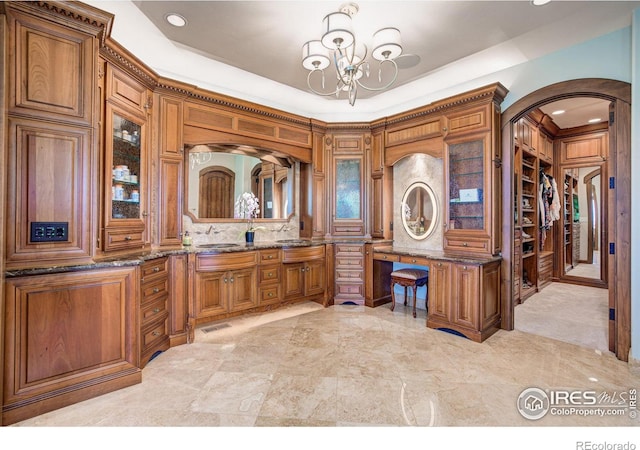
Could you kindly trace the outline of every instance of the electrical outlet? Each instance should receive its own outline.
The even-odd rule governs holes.
[[[68,241],[68,222],[31,222],[30,242],[45,242]]]

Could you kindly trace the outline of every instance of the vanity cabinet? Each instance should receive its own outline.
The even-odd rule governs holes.
[[[217,254],[200,254],[196,256],[195,269],[194,308],[196,325],[230,316],[235,314],[258,306],[258,252],[254,251]]]
[[[433,262],[430,266],[429,293],[429,308],[427,318],[427,326],[433,328],[451,330],[477,342],[481,342],[495,332],[500,326],[500,261],[495,261],[485,264],[460,263],[446,262]]]
[[[148,100],[146,88],[111,65],[107,63],[107,77],[104,133],[105,182],[104,203],[104,225],[103,248],[105,252],[143,248],[150,244],[147,227],[148,207],[148,151],[149,141],[147,108]]]
[[[282,254],[280,249],[267,249],[259,251],[259,305],[272,305],[280,303],[282,299]]]
[[[169,261],[168,257],[162,257],[143,263],[140,267],[140,312],[139,317],[140,323],[139,327],[140,345],[140,368],[144,367],[157,352],[166,351],[169,347]]]
[[[283,290],[284,300],[294,300],[298,301],[305,300],[323,300],[326,288],[325,269],[325,245],[317,246],[293,248],[285,248],[282,250],[283,262]]]
[[[335,243],[335,289],[334,300],[335,304],[349,303],[364,304],[365,298],[364,286],[365,276],[365,245],[360,243]]]

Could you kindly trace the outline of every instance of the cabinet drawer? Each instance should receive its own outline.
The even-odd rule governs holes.
[[[405,256],[400,256],[400,261],[398,262],[409,264],[414,264],[424,266],[429,266],[431,261],[423,257]]]
[[[355,244],[336,244],[336,256],[360,256],[364,255],[364,246]]]
[[[314,259],[320,258],[324,258],[325,254],[325,248],[323,244],[321,246],[290,248],[283,249],[283,262],[287,263],[296,262],[305,262]]]
[[[154,282],[150,282],[144,283],[141,287],[141,304],[144,304],[168,295],[169,288],[168,287],[168,278],[165,277]]]
[[[355,296],[359,297],[364,295],[364,283],[336,283],[336,296]]]
[[[141,266],[141,282],[143,283],[148,282],[161,277],[166,277],[168,273],[168,258],[158,258],[158,259],[146,262]]]
[[[480,240],[465,239],[457,238],[449,238],[445,237],[445,248],[456,251],[470,251],[472,252],[479,251],[483,252],[488,251],[488,240],[484,239]]]
[[[259,279],[260,283],[279,282],[281,278],[281,266],[277,265],[273,265],[275,266],[260,267],[259,272]]]
[[[251,267],[257,265],[257,252],[251,251],[247,252],[228,253],[211,255],[211,254],[198,255],[196,262],[196,271],[211,271],[224,270]]]
[[[267,250],[259,250],[259,263],[267,263],[280,262],[282,258],[281,257],[281,253],[280,249],[271,249]]]
[[[148,327],[142,331],[142,349],[143,353],[150,347],[154,346],[158,342],[164,339],[168,334],[167,319],[165,314],[164,319]]]
[[[362,257],[355,258],[343,257],[336,257],[335,263],[337,268],[356,269],[363,269],[364,265],[364,261]]]
[[[364,271],[339,270],[336,270],[336,281],[351,281],[364,282]]]
[[[395,262],[399,262],[400,260],[400,256],[398,255],[379,253],[374,253],[374,257],[373,255],[374,260],[388,261]]]
[[[143,230],[105,230],[105,250],[113,250],[124,249],[134,247],[141,247],[144,245]]]
[[[261,287],[259,291],[260,291],[260,304],[262,305],[276,303],[280,301],[281,297],[281,284],[277,284],[272,286],[266,287]]]
[[[165,297],[152,302],[150,302],[141,308],[141,320],[142,326],[144,326],[151,322],[156,320],[163,314],[168,314],[167,309],[167,297]]]
[[[485,106],[474,110],[467,110],[461,113],[447,115],[447,126],[449,134],[460,133],[471,131],[475,131],[483,129],[489,129],[489,124],[487,120],[487,110]]]

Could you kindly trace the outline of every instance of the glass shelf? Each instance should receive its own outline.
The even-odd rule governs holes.
[[[139,179],[130,180],[129,176],[139,177],[141,172],[141,145],[142,125],[126,118],[112,111],[112,149],[110,165],[113,173],[112,182],[111,209],[111,218],[116,219],[139,219],[141,210],[140,205]]]

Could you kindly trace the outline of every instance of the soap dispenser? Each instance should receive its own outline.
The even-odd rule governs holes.
[[[182,243],[184,246],[191,246],[192,244],[192,238],[189,233],[189,231],[185,231],[183,238]]]

